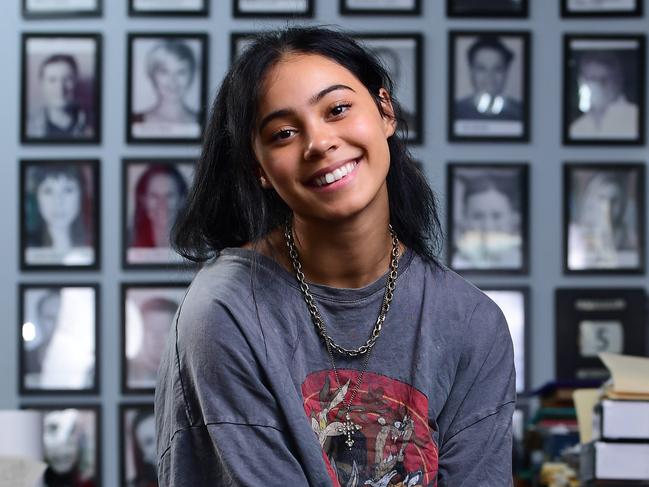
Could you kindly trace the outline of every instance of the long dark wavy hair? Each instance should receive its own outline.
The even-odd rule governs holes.
[[[391,222],[401,241],[427,260],[436,262],[442,238],[435,196],[422,173],[416,166],[404,142],[407,130],[390,76],[377,57],[346,34],[332,28],[300,26],[264,32],[257,35],[249,46],[235,61],[227,73],[214,101],[193,183],[186,206],[177,219],[173,233],[173,244],[178,253],[195,262],[204,262],[226,247],[238,247],[248,242],[254,242],[284,223],[292,211],[275,191],[262,189],[259,183],[256,170],[258,164],[252,147],[253,133],[258,113],[257,108],[265,76],[285,55],[292,53],[315,54],[323,56],[348,69],[367,89],[373,97],[382,116],[388,116],[382,108],[378,91],[383,87],[391,96],[399,131],[388,139],[390,166],[387,178]]]

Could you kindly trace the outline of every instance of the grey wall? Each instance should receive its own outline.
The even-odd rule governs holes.
[[[65,399],[102,404],[103,412],[102,463],[104,486],[118,485],[118,404],[150,397],[123,397],[119,389],[119,284],[126,281],[169,281],[175,277],[161,272],[124,272],[120,266],[120,162],[122,157],[153,156],[196,157],[199,147],[128,146],[124,139],[126,33],[130,31],[193,31],[210,33],[209,95],[213,94],[225,71],[229,56],[229,32],[248,31],[285,23],[232,19],[230,0],[212,0],[211,18],[182,20],[127,17],[125,0],[105,0],[103,19],[27,21],[20,17],[19,0],[3,1],[0,16],[1,75],[0,80],[0,143],[3,159],[0,165],[0,204],[4,234],[0,239],[0,296],[2,323],[0,335],[0,408],[16,408],[22,403],[17,391],[17,283],[22,282],[92,281],[101,285],[101,395],[94,397]],[[424,87],[425,143],[412,149],[425,166],[427,176],[444,202],[445,170],[447,161],[528,161],[531,165],[531,271],[528,276],[481,278],[474,281],[483,285],[528,285],[531,290],[531,383],[534,387],[552,378],[554,357],[553,334],[553,290],[559,286],[646,286],[646,276],[568,277],[561,274],[561,162],[568,160],[615,160],[646,161],[647,148],[581,148],[560,146],[561,88],[561,37],[563,32],[646,32],[646,18],[626,20],[560,20],[558,0],[531,0],[530,18],[521,20],[478,20],[446,19],[443,0],[424,0],[424,14],[419,18],[339,17],[337,0],[316,0],[316,21],[341,25],[355,31],[418,31],[424,34],[425,83]],[[449,144],[446,139],[447,81],[447,31],[454,28],[481,29],[522,29],[532,31],[531,90],[532,95],[531,142],[527,144]],[[102,194],[102,270],[90,273],[21,273],[18,269],[18,159],[34,157],[100,158],[101,162]],[[20,33],[28,31],[95,31],[104,34],[102,142],[100,146],[20,146],[19,137]],[[30,398],[31,403],[49,403],[54,398]]]

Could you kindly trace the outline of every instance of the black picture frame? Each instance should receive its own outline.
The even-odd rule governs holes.
[[[645,70],[646,36],[642,34],[614,34],[568,33],[563,36],[563,85],[562,140],[564,145],[645,145],[646,112],[645,101],[646,97]],[[583,89],[579,86],[580,64],[584,58],[588,59],[595,82],[606,76],[609,89],[619,89],[619,94],[614,102],[607,102],[606,117],[602,116],[598,121],[588,113],[592,105],[591,96],[592,91],[585,82]],[[615,87],[616,78],[621,78],[620,87]],[[602,81],[598,81],[600,88],[604,97]],[[575,55],[577,51],[583,51],[580,56]],[[606,124],[608,131],[600,127]],[[635,119],[635,124],[626,122]],[[619,132],[612,134],[611,128]],[[620,74],[615,75],[616,68]]]
[[[230,41],[229,58],[230,66],[233,64],[236,58],[252,41],[254,37],[258,32],[247,31],[249,32],[232,32],[230,35]]]
[[[488,30],[473,31],[465,30],[450,30],[449,35],[449,64],[448,75],[449,97],[447,129],[448,141],[453,142],[526,142],[530,141],[531,83],[530,73],[531,37],[530,31]],[[471,79],[471,68],[466,57],[473,50],[476,54],[481,50],[501,52],[505,75],[497,88],[503,94],[494,95],[486,93],[477,98],[478,86]],[[515,72],[518,82],[512,80],[511,72]],[[497,61],[487,58],[484,63],[497,63]],[[458,71],[464,71],[464,75],[460,76]],[[489,115],[484,114],[489,110],[493,112]],[[458,90],[458,82],[463,85]],[[507,88],[515,84],[514,89]],[[498,66],[491,66],[495,71]]]
[[[18,321],[17,325],[18,359],[18,379],[19,393],[26,396],[31,395],[49,396],[58,395],[94,395],[100,392],[101,343],[100,326],[100,286],[96,283],[20,283],[18,291]],[[77,312],[84,309],[79,300],[82,296],[79,291],[92,291],[92,310],[86,310],[87,314],[92,316],[93,323],[87,327],[93,329],[85,353],[94,353],[94,362],[76,371],[78,376],[92,377],[89,385],[78,387],[64,387],[55,373],[50,387],[37,387],[27,383],[32,381],[25,378],[33,366],[26,354],[24,343],[39,338],[38,328],[41,324],[28,321],[28,317],[39,312],[46,313],[42,318],[55,321],[47,332],[45,350],[33,349],[34,354],[30,357],[36,361],[36,368],[42,368],[51,347],[63,348],[67,344],[73,343],[75,354],[64,351],[59,355],[69,360],[76,358],[81,354],[79,337],[69,337],[70,329],[75,324],[64,324],[64,331],[57,322],[61,308],[68,311],[73,309]],[[51,309],[26,312],[28,302],[38,308],[47,304],[42,300],[51,297],[58,298],[58,303],[54,302]],[[27,297],[28,291],[41,291],[43,295],[37,304],[33,302],[36,298]],[[64,372],[58,371],[58,376],[65,376],[68,381],[72,372],[68,368]],[[37,381],[41,381],[41,373],[39,369]],[[70,290],[77,290],[75,294],[70,295]],[[66,295],[61,296],[62,292],[67,290]],[[52,312],[57,315],[52,317]]]
[[[529,235],[529,204],[530,198],[529,187],[529,162],[450,162],[447,166],[447,246],[447,265],[461,274],[484,275],[520,275],[529,273],[530,240]],[[466,184],[474,182],[470,192],[475,195],[483,194],[483,198],[489,197],[489,201],[497,208],[505,203],[510,212],[509,224],[514,230],[499,230],[490,237],[483,235],[484,230],[467,230],[461,235],[456,227],[460,223],[459,212],[464,212],[464,203]],[[483,247],[487,238],[495,248],[501,248],[507,239],[511,241],[504,251],[495,254],[488,248],[474,248],[476,236],[472,232],[480,232],[478,243]],[[482,211],[487,201],[475,200],[478,213],[474,218],[480,226],[482,219],[486,218]],[[464,172],[465,183],[456,189],[460,172]],[[493,254],[488,258],[496,262],[482,262],[479,254]],[[489,194],[495,191],[496,195]]]
[[[517,394],[523,394],[532,388],[530,386],[531,374],[530,368],[531,362],[531,328],[530,319],[531,315],[530,304],[530,289],[526,286],[512,286],[480,285],[479,288],[500,307],[507,321],[512,337],[514,349],[514,360],[517,374],[516,389]],[[513,311],[507,305],[507,298],[506,294],[519,296],[520,302],[522,306],[522,313],[517,317]],[[522,325],[516,324],[515,320],[520,317],[523,321]],[[522,338],[517,332],[522,332]],[[522,354],[522,359],[518,357]]]
[[[424,42],[423,35],[419,33],[407,32],[374,33],[366,32],[360,33],[352,33],[353,38],[375,53],[387,67],[393,77],[396,88],[396,97],[400,102],[402,110],[402,117],[408,125],[408,134],[404,139],[407,143],[415,145],[423,144],[425,131],[424,120],[424,94],[423,90],[424,82]],[[414,71],[405,76],[399,74],[402,70],[399,64],[390,69],[396,63],[401,63],[408,59],[408,50],[413,50],[410,59]],[[404,95],[412,93],[413,99],[407,102]],[[385,45],[380,45],[381,41]],[[389,60],[387,56],[392,56]]]
[[[174,316],[186,293],[189,282],[126,282],[121,284],[121,366],[122,390],[123,394],[153,394],[159,361],[164,351],[165,342],[170,330],[174,325]],[[162,315],[167,315],[169,319],[169,326],[163,330],[157,329],[148,334],[149,338],[145,353],[151,354],[154,347],[158,349],[154,351],[159,353],[158,362],[155,367],[149,367],[149,371],[141,369],[152,365],[146,361],[138,365],[142,374],[139,378],[133,377],[133,368],[138,366],[137,357],[129,357],[129,350],[132,340],[137,337],[132,328],[141,323],[140,343],[147,341],[143,336],[146,325],[143,315],[147,312],[152,313],[154,327],[162,324],[154,322]],[[137,311],[139,320],[133,315]],[[148,290],[150,297],[146,297]]]
[[[156,178],[163,176],[176,183],[177,193],[176,197],[178,206],[164,211],[176,211],[176,216],[184,205],[190,188],[196,161],[195,159],[181,158],[153,158],[123,158],[122,163],[121,193],[122,267],[127,270],[142,269],[160,270],[181,269],[187,270],[196,268],[194,264],[184,259],[172,249],[170,243],[167,247],[159,245],[154,226],[155,222],[151,221],[150,212],[159,213],[163,210],[162,204],[170,205],[173,197],[171,191],[164,183],[155,191],[150,187]],[[147,209],[147,193],[152,193],[153,209]]]
[[[20,240],[18,261],[22,271],[60,271],[67,270],[91,271],[100,269],[101,255],[101,226],[100,217],[101,193],[99,159],[21,159],[20,163],[18,216],[20,224]],[[60,233],[62,225],[67,225],[66,234],[61,236],[63,240],[69,240],[69,249],[64,253],[54,247],[65,243],[55,244],[51,227]],[[75,182],[79,189],[79,199],[76,203],[66,198],[70,193],[70,188],[62,186],[61,178]],[[39,196],[39,188],[50,178],[52,183]],[[73,212],[75,208],[78,213],[72,220],[64,212]],[[40,208],[48,203],[48,207]]]
[[[339,11],[341,15],[357,16],[360,15],[378,15],[376,16],[386,15],[395,16],[393,15],[416,16],[421,15],[422,7],[421,0],[412,0],[412,6],[408,7],[386,7],[379,5],[383,2],[380,1],[373,7],[358,6],[350,5],[350,3],[354,3],[353,0],[339,0]]]
[[[241,4],[247,0],[232,0],[232,10],[234,18],[312,18],[314,15],[314,0],[303,0],[305,3],[305,8],[301,10],[286,10],[272,9],[264,10],[263,8],[255,9],[247,9]],[[264,1],[268,2],[268,0],[260,0]]]
[[[91,449],[94,453],[90,456],[95,466],[93,480],[85,479],[92,482],[93,487],[102,487],[102,447],[103,443],[102,430],[102,413],[101,406],[96,404],[80,403],[55,403],[40,404],[21,403],[20,410],[35,411],[41,413],[45,422],[45,414],[52,412],[64,412],[68,410],[77,410],[80,412],[89,413],[94,416],[94,443]],[[79,449],[88,448],[85,444],[85,439],[80,439]],[[46,442],[43,440],[44,451],[44,455],[47,456],[47,451]],[[60,432],[60,428],[51,428],[52,432]],[[44,424],[43,431],[45,436],[48,430]],[[52,468],[48,466],[48,470]]]
[[[453,18],[527,18],[529,9],[528,0],[520,0],[520,9],[513,9],[506,5],[498,6],[498,2],[491,1],[487,2],[479,0],[470,0],[465,8],[459,7],[456,4],[457,0],[446,0],[446,7],[447,17]],[[492,7],[486,7],[489,3]]]
[[[646,308],[647,298],[645,288],[556,288],[555,293],[555,376],[557,380],[605,380],[608,376],[607,369],[595,353],[608,352],[643,356],[647,354],[646,335]]]
[[[103,15],[103,0],[94,0],[95,4],[94,8],[85,8],[79,7],[75,8],[61,9],[60,4],[57,8],[51,6],[48,10],[47,5],[39,11],[30,6],[30,0],[22,0],[22,14],[24,19],[48,19],[71,18],[77,18],[100,17]]]
[[[131,32],[127,34],[126,105],[125,136],[128,144],[138,144],[175,145],[201,142],[206,121],[206,103],[209,61],[209,49],[208,34],[192,32]],[[186,107],[188,117],[193,117],[196,121],[188,122],[147,121],[145,117],[149,116],[156,117],[152,108],[146,109],[146,103],[140,108],[134,107],[134,103],[141,104],[141,100],[137,101],[133,91],[139,88],[139,92],[146,97],[155,96],[155,89],[147,89],[145,85],[153,86],[152,81],[148,78],[154,74],[146,72],[146,68],[134,69],[136,55],[135,51],[144,56],[151,55],[157,48],[172,49],[177,59],[181,62],[185,61],[194,66],[194,70],[189,76],[188,85],[184,88],[193,98],[193,106]],[[135,46],[138,41],[151,44],[145,53]],[[193,48],[188,43],[196,43]],[[201,85],[194,88],[195,82]],[[176,43],[170,47],[169,42]],[[148,105],[157,101],[151,100]],[[169,133],[174,130],[178,133]],[[179,56],[185,56],[184,60]]]
[[[137,5],[142,0],[128,0],[128,15],[131,17],[209,17],[209,12],[210,0],[199,0],[202,4],[200,7],[191,9],[177,9],[161,8],[147,8],[143,9]],[[150,0],[145,0],[150,2]]]
[[[98,33],[24,32],[21,37],[21,87],[20,140],[22,144],[37,145],[49,144],[56,145],[64,144],[75,145],[97,144],[101,143],[102,97],[102,35]],[[69,104],[70,110],[74,109],[74,118],[70,127],[66,128],[57,127],[46,114],[46,96],[55,96],[50,93],[44,97],[39,85],[39,78],[46,75],[44,69],[49,66],[51,77],[59,83],[58,98],[69,98],[63,101]],[[74,46],[78,52],[68,50]],[[49,101],[61,104],[61,100]],[[86,53],[89,49],[95,52]]]
[[[599,162],[567,162],[563,166],[563,272],[568,275],[589,274],[644,274],[646,265],[646,246],[645,219],[646,212],[645,169],[644,163],[618,162],[607,163]],[[598,210],[597,203],[607,205]],[[623,266],[621,260],[630,262]],[[575,186],[580,187],[578,193]]]
[[[129,474],[139,477],[133,470],[139,468],[136,466],[143,462],[146,455],[141,452],[137,455],[140,459],[135,460],[134,444],[136,440],[136,433],[132,431],[131,427],[136,418],[141,425],[146,419],[154,418],[154,407],[153,402],[138,402],[136,403],[123,403],[119,405],[119,448],[118,446],[119,458],[120,486],[125,487],[132,485],[132,479]],[[157,485],[157,479],[151,478],[143,480],[150,482],[145,485]],[[149,430],[144,433],[155,434],[155,428],[151,429],[151,423],[148,423]],[[154,451],[156,442],[152,442]],[[155,469],[149,470],[155,472]]]
[[[613,17],[641,17],[643,14],[643,0],[635,0],[635,6],[630,9],[618,9],[602,7],[595,7],[590,10],[586,7],[582,9],[571,7],[572,0],[561,0],[561,17],[566,18],[599,18],[604,17],[608,18]]]

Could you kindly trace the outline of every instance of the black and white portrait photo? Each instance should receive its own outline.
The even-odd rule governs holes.
[[[232,0],[234,5],[233,12],[234,17],[284,17],[288,18],[299,17],[313,17],[313,4],[315,0]]]
[[[101,79],[100,64],[101,39],[99,34],[62,34],[30,33],[23,35],[22,70],[22,79],[21,142],[26,143],[96,143],[100,141],[100,83]]]
[[[527,386],[526,377],[528,377],[527,362],[527,331],[528,327],[527,312],[528,289],[524,288],[481,288],[489,298],[491,298],[499,307],[503,313],[507,322],[513,343],[514,355],[514,361],[516,373],[516,389],[517,393],[525,392]]]
[[[567,272],[644,272],[644,215],[645,209],[644,168],[642,164],[621,164],[568,164],[564,166],[564,202],[565,268]]]
[[[30,405],[22,408],[39,412],[42,419],[43,441],[43,459],[47,466],[43,479],[43,486],[48,487],[99,487],[101,483],[100,455],[101,429],[100,407],[91,405],[37,406]]]
[[[450,17],[527,17],[528,13],[528,0],[446,0],[447,4],[447,15]]]
[[[449,40],[450,58],[449,79],[450,97],[448,129],[450,141],[476,140],[487,141],[526,141],[529,137],[529,80],[528,76],[529,48],[529,34],[522,32],[469,32],[451,31]]]
[[[61,285],[22,284],[20,288],[20,316],[19,320],[20,342],[20,373],[19,382],[22,393],[53,392],[96,392],[98,386],[97,379],[96,360],[98,319],[97,302],[98,286],[77,284]]]
[[[388,71],[396,86],[394,97],[400,104],[402,109],[401,117],[407,125],[408,131],[407,140],[412,143],[421,143],[423,139],[423,116],[421,108],[423,104],[422,93],[423,76],[422,53],[422,37],[417,34],[363,34],[354,36],[354,38],[372,51],[380,60]]]
[[[206,87],[207,53],[207,36],[203,34],[129,34],[128,67],[129,65],[127,103],[128,108],[127,137],[128,142],[182,143],[199,141],[203,130]]]
[[[100,16],[102,11],[102,0],[22,0],[23,8],[23,16],[26,18],[51,18],[74,17],[89,17]]]
[[[21,268],[25,270],[98,269],[99,257],[99,172],[97,160],[21,160]]]
[[[644,0],[561,0],[562,17],[609,17],[632,16],[641,16],[643,11],[642,4]]]
[[[129,15],[134,16],[208,16],[209,0],[129,0]]]
[[[565,144],[605,143],[610,144],[641,144],[644,140],[644,101],[645,97],[644,68],[645,36],[601,35],[579,35],[565,35],[564,40],[564,118],[563,138]]]
[[[458,271],[471,272],[503,272],[520,273],[527,272],[528,248],[527,234],[528,168],[526,164],[487,164],[453,163],[448,166],[448,243],[450,267]]]
[[[181,258],[171,247],[171,231],[179,212],[184,206],[194,171],[194,161],[179,159],[125,159],[123,163],[123,233],[124,237],[123,254],[125,267],[165,266],[182,262]]]
[[[121,459],[121,485],[128,487],[157,487],[157,464],[155,424],[153,404],[130,404],[121,406],[120,417],[121,426],[120,431],[121,443],[120,447]]]
[[[342,15],[417,15],[421,13],[421,4],[422,0],[339,0],[340,4],[340,11]]]
[[[123,375],[123,392],[153,392],[155,385],[159,363],[163,352],[168,334],[173,322],[173,318],[187,288],[187,284],[154,284],[139,283],[135,284],[124,284],[122,288],[123,336],[123,353],[122,357]]]

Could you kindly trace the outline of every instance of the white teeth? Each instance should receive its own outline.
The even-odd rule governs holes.
[[[334,174],[332,173],[327,173],[325,176],[326,183],[328,183],[329,184],[334,182],[335,180]]]
[[[344,176],[343,172],[339,169],[335,169],[333,174],[336,181],[340,180]]]
[[[341,179],[353,171],[355,167],[358,163],[354,161],[346,164],[329,173],[328,173],[321,177],[315,179],[316,185],[320,187],[325,185],[330,184]]]

